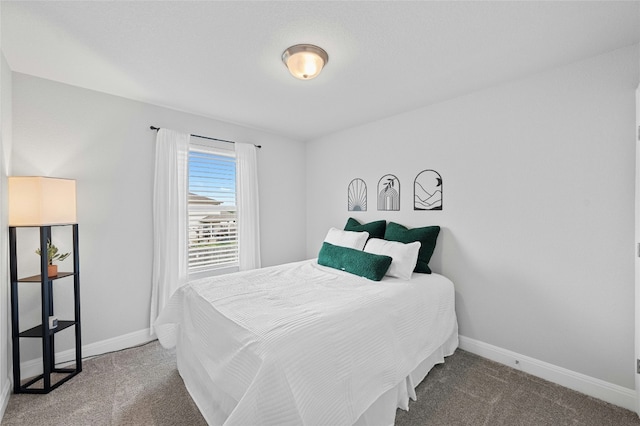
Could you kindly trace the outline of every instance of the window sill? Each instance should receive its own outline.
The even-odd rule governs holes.
[[[235,265],[236,266],[231,266],[212,269],[190,273],[188,277],[189,282],[200,279],[215,276],[228,274],[240,271],[239,270],[239,266]]]

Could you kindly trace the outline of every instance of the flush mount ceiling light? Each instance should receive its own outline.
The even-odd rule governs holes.
[[[328,61],[328,55],[326,51],[317,46],[309,44],[299,44],[290,47],[283,52],[282,56],[282,60],[289,70],[292,75],[297,78],[303,80],[309,80],[315,78],[321,71]]]

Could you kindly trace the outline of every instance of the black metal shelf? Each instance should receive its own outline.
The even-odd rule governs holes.
[[[24,282],[41,283],[43,277],[39,274],[32,276],[18,279],[18,282]],[[58,274],[54,276],[48,277],[48,280],[51,281],[59,279],[70,276],[73,276],[77,274],[73,272],[59,272]]]
[[[24,383],[19,386],[20,393],[41,394],[45,394],[55,389],[79,373],[80,371],[76,369],[70,368],[53,368],[51,373],[66,374],[65,376],[61,378],[56,382],[50,385],[49,389],[41,388],[31,388],[31,386],[44,379],[44,374],[38,375],[30,379]]]
[[[35,338],[39,338],[43,337],[43,329],[42,324],[36,326],[24,331],[19,333],[19,337]],[[76,323],[75,321],[59,320],[56,328],[49,329],[49,335],[52,335],[67,328],[75,325]]]
[[[17,232],[14,226],[9,227],[11,294],[13,380],[14,393],[30,393],[45,394],[50,392],[82,371],[80,308],[80,284],[78,242],[78,224],[54,225],[56,226],[71,226],[73,243],[73,272],[60,272],[54,276],[47,276],[47,256],[40,256],[40,274],[18,279],[17,254]],[[19,310],[18,295],[20,282],[35,283],[40,283],[41,303],[41,324],[19,333]],[[54,315],[54,293],[53,281],[67,277],[73,277],[73,301],[74,309],[73,320],[60,320],[55,328],[49,328],[49,318]],[[20,338],[39,338],[42,343],[42,361],[43,373],[22,382],[20,368]],[[55,337],[58,332],[72,328],[75,333],[75,368],[55,368]],[[51,226],[34,226],[31,228],[39,228],[41,253],[46,253],[47,242],[51,239]]]

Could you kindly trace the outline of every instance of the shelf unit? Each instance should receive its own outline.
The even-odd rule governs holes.
[[[80,305],[80,284],[78,242],[78,224],[54,225],[72,227],[73,255],[73,272],[59,272],[56,276],[48,277],[47,256],[40,256],[40,268],[41,274],[18,279],[17,250],[17,226],[9,227],[10,261],[11,292],[12,343],[13,363],[14,393],[48,393],[73,377],[82,371],[81,336]],[[41,324],[20,332],[18,303],[19,297],[19,283],[40,283],[41,297]],[[56,328],[49,328],[49,317],[54,314],[53,282],[68,277],[73,277],[74,320],[59,320]],[[42,340],[42,351],[43,373],[22,383],[20,368],[20,338],[36,338]],[[58,332],[73,327],[75,332],[75,368],[57,368],[55,364],[55,337]],[[51,226],[32,226],[29,228],[39,228],[41,253],[47,253],[47,243],[51,238]],[[52,374],[59,374],[63,376],[52,384]],[[38,382],[42,382],[42,387],[35,387]]]

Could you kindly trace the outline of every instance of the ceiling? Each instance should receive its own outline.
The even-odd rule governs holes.
[[[429,1],[325,2],[314,1],[206,2],[73,1],[0,2],[2,49],[12,70],[52,80],[264,130],[304,142],[345,128],[352,127],[620,48],[640,42],[640,1],[549,2],[433,2]],[[329,52],[329,63],[317,79],[306,81],[294,79],[279,59],[286,48],[297,43],[313,43]]]

